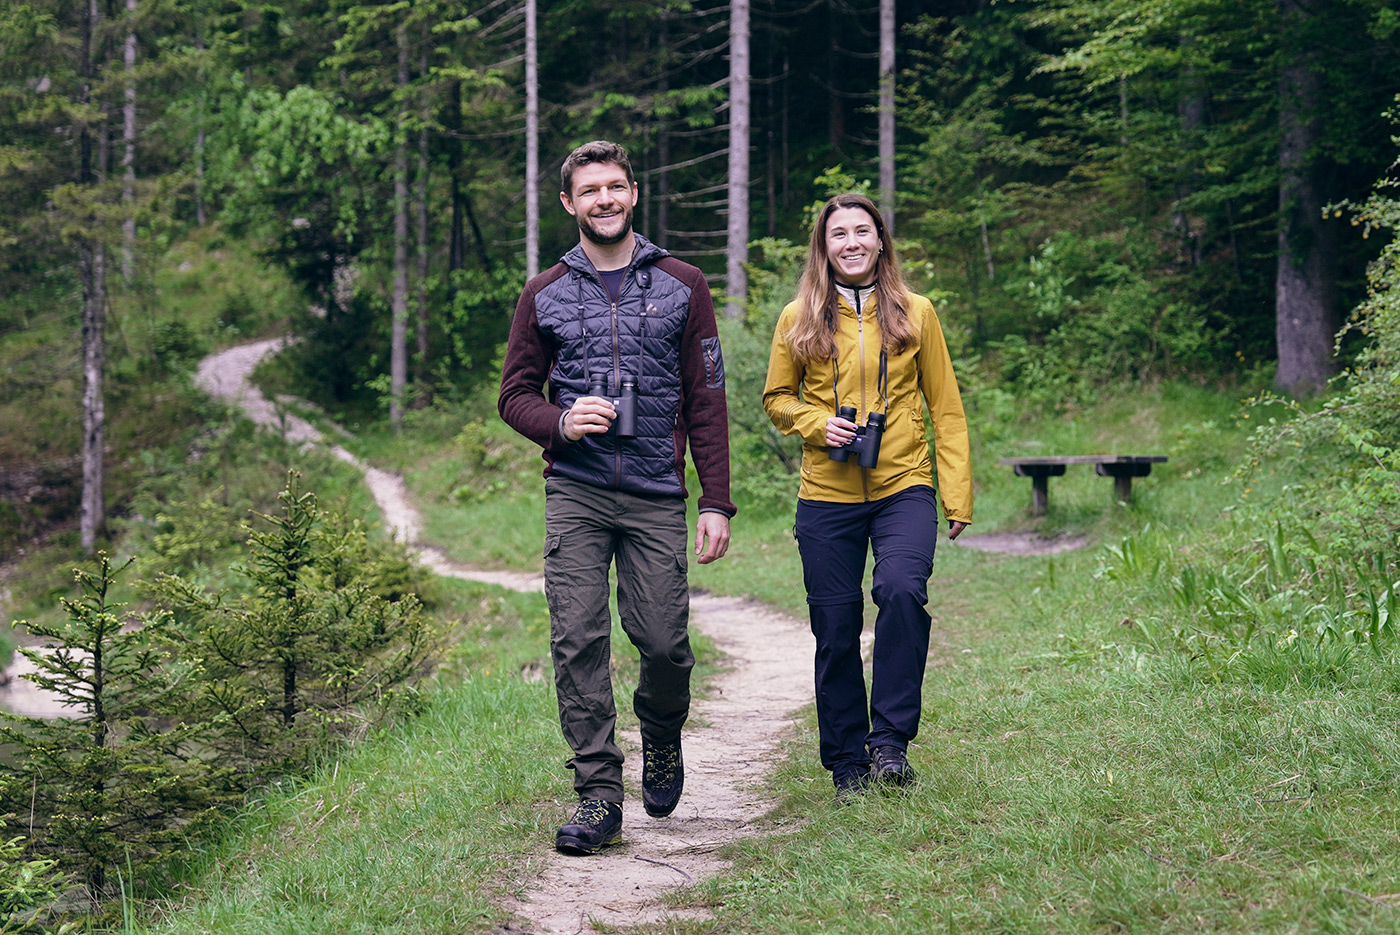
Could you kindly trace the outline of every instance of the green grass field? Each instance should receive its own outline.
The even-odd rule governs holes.
[[[1089,547],[1052,556],[997,555],[941,544],[930,589],[934,626],[922,729],[910,755],[923,780],[912,792],[870,795],[853,807],[836,808],[817,758],[811,716],[775,744],[774,808],[766,829],[731,849],[733,870],[692,889],[680,901],[709,907],[714,919],[652,926],[657,932],[1391,932],[1400,900],[1400,802],[1397,798],[1396,670],[1393,650],[1258,639],[1225,655],[1193,645],[1182,618],[1199,612],[1172,599],[1181,561],[1262,535],[1282,478],[1233,478],[1249,423],[1228,396],[1166,385],[1039,428],[999,427],[978,438],[978,524],[973,528],[1086,534]],[[159,902],[149,932],[486,932],[508,920],[500,904],[550,846],[554,805],[569,794],[548,680],[537,680],[547,641],[543,598],[453,583],[453,606],[477,621],[430,694],[427,714],[389,735],[373,737],[294,789],[274,791],[233,825],[228,841],[186,872],[180,896]],[[380,464],[403,469],[429,520],[428,535],[462,560],[515,568],[537,568],[541,513],[535,457],[485,418],[474,428],[441,414],[437,424],[404,442],[368,436],[361,449]],[[695,587],[756,597],[795,615],[804,609],[788,511],[740,513],[729,558],[692,575]],[[1111,482],[1085,468],[1052,482],[1050,515],[1029,520],[1029,483],[994,462],[1001,453],[1096,451],[1124,436],[1138,453],[1167,453],[1172,460],[1137,485],[1131,507],[1111,503]]]

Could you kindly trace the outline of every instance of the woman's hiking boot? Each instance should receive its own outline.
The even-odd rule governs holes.
[[[596,799],[582,799],[570,821],[559,829],[556,836],[556,849],[563,853],[577,855],[593,855],[606,846],[621,841],[622,814],[621,805]]]
[[[876,784],[896,786],[909,786],[917,781],[916,773],[908,763],[905,750],[893,745],[882,745],[871,749],[871,778]]]
[[[869,772],[849,771],[833,774],[832,778],[835,789],[835,797],[837,805],[848,805],[853,803],[869,790],[871,781]]]
[[[668,744],[651,744],[643,739],[642,793],[645,810],[648,815],[655,818],[665,817],[673,812],[679,802],[684,784],[684,767],[680,739]]]

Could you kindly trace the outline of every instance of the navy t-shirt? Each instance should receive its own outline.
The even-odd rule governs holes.
[[[614,270],[598,271],[601,279],[611,298],[615,301],[618,299],[622,283],[627,271],[626,267]]]

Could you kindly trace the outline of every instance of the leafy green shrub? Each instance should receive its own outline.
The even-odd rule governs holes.
[[[192,368],[195,362],[208,351],[208,347],[185,322],[179,320],[164,321],[156,326],[151,335],[151,343],[152,355],[159,366],[166,372],[170,372]]]
[[[253,321],[255,310],[252,300],[244,288],[239,288],[226,296],[219,315],[219,325],[237,334],[242,332],[245,327]]]
[[[1184,303],[1171,301],[1154,268],[1149,248],[1130,237],[1089,237],[1065,232],[1048,239],[1022,269],[1012,268],[1003,287],[1007,297],[1022,309],[1016,331],[988,342],[988,362],[1002,388],[1028,404],[1028,411],[1037,412],[1083,404],[1101,387],[1125,380],[1145,380],[1178,371],[1209,368],[1217,338],[1206,326],[1204,315]]]

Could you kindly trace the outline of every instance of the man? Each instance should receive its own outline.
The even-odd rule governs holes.
[[[688,440],[702,489],[694,545],[700,564],[716,561],[727,552],[734,506],[729,498],[728,432],[723,363],[710,294],[703,274],[632,231],[637,188],[625,149],[613,143],[597,140],[577,148],[561,166],[561,202],[578,223],[581,241],[558,264],[528,282],[517,304],[503,367],[498,408],[506,424],[543,447],[546,483],[545,583],[551,618],[551,647],[562,730],[574,754],[567,764],[575,773],[578,809],[556,836],[556,848],[568,854],[592,854],[622,837],[622,754],[614,742],[615,708],[610,677],[609,566],[616,562],[618,607],[623,629],[641,654],[641,672],[633,700],[643,742],[642,794],[646,812],[654,818],[671,814],[680,798],[684,777],[680,733],[688,714],[692,656],[687,633],[688,610],[685,451]]]

